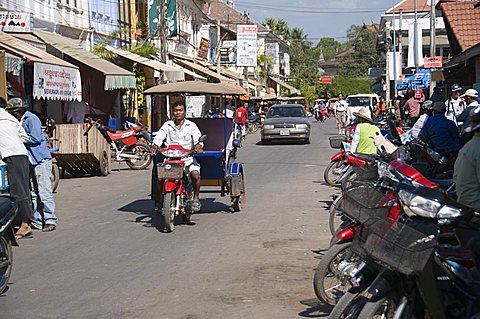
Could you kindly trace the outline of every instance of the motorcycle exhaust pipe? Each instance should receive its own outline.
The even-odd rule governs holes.
[[[400,301],[399,305],[395,311],[393,319],[399,319],[403,318],[403,313],[408,303],[408,298],[407,300],[406,296],[403,296]]]

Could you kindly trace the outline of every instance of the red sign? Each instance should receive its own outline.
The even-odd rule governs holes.
[[[439,56],[440,57],[425,57],[424,60],[424,68],[441,68],[443,64],[443,57]]]
[[[322,76],[321,79],[321,83],[324,84],[332,84],[332,77],[328,76]]]
[[[421,99],[423,95],[423,91],[419,89],[418,89],[414,91],[414,98],[417,99]]]

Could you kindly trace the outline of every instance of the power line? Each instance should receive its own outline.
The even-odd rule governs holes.
[[[300,7],[300,9],[313,10],[341,10],[345,12],[345,8],[343,7],[317,7],[309,6],[307,7]],[[293,8],[291,4],[287,5],[277,4],[273,5],[262,5],[263,6],[271,8],[284,8],[291,9]],[[260,4],[257,2],[242,1],[238,1],[235,5],[250,5],[259,6]],[[370,7],[372,8],[352,8],[350,9],[354,11],[361,10],[374,10],[378,11],[382,8],[374,7]],[[385,8],[382,12],[386,12],[389,8]],[[294,7],[298,8],[298,5]]]
[[[273,6],[258,4],[251,4],[247,5],[239,4],[237,5],[245,8],[262,9],[267,9],[271,11],[288,12],[296,13],[313,14],[351,14],[374,13],[383,13],[387,10],[375,9],[365,9],[351,10],[353,9],[345,10],[341,10],[337,9],[333,10],[323,9],[314,9],[304,8],[298,9],[283,7]]]

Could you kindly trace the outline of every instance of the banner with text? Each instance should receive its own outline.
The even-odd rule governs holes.
[[[34,70],[33,97],[38,99],[40,98],[58,100],[65,100],[70,101],[74,100],[81,101],[82,97],[81,79],[79,69],[71,68],[55,65],[40,63],[34,63]]]
[[[257,67],[257,25],[237,25],[237,66],[252,67]]]
[[[33,17],[30,13],[24,12],[18,12],[4,11],[0,13],[0,30],[4,32],[17,32],[26,33],[33,32]]]

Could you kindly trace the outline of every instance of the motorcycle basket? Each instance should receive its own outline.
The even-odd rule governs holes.
[[[394,202],[387,196],[368,183],[354,182],[349,185],[349,188],[345,190],[339,204],[339,210],[354,220],[362,224],[372,217],[387,217]]]
[[[378,218],[374,217],[363,224],[355,234],[355,238],[352,244],[352,250],[364,258],[372,258],[381,265],[389,269],[408,275],[422,272],[433,253],[437,244],[437,239],[435,235],[424,233],[407,225],[388,218]]]
[[[337,136],[333,136],[329,137],[330,147],[333,148],[340,149],[342,146],[342,142],[344,142],[348,139],[345,136],[341,135]]]
[[[183,174],[183,165],[182,165],[178,163],[158,163],[157,166],[157,177],[159,180],[172,179],[178,179],[182,178]]]

